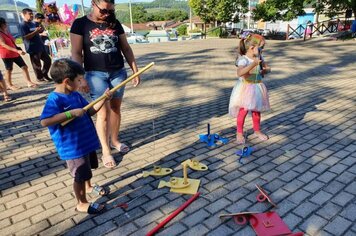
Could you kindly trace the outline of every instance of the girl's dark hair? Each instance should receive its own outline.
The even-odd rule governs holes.
[[[245,55],[248,49],[252,46],[259,46],[261,42],[265,40],[264,37],[258,34],[250,34],[246,36],[246,38],[240,40],[239,45],[239,54],[241,55]]]
[[[68,78],[73,81],[79,75],[84,75],[85,72],[82,66],[78,63],[70,59],[64,58],[54,61],[53,63],[50,70],[50,74],[55,83],[59,84],[62,83],[65,78]]]

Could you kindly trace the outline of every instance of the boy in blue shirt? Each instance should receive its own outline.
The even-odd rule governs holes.
[[[78,89],[85,72],[81,65],[69,59],[59,59],[54,62],[51,67],[50,74],[55,83],[55,90],[49,94],[40,118],[42,126],[48,127],[51,137],[61,159],[65,160],[72,176],[74,177],[73,189],[78,202],[75,211],[96,214],[102,212],[105,206],[97,203],[89,203],[86,198],[86,192],[93,193],[100,195],[107,195],[108,191],[102,187],[98,186],[92,186],[90,182],[92,175],[91,169],[98,168],[98,161],[96,151],[99,147],[99,142],[95,127],[90,117],[96,113],[103,106],[105,101],[111,99],[111,93],[108,89],[105,92],[107,98],[101,101],[87,111],[83,109],[88,103],[76,90]],[[76,119],[62,127],[61,123],[73,117]]]

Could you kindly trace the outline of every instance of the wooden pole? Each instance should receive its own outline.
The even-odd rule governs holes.
[[[151,68],[154,64],[154,62],[152,62],[137,72],[132,75],[124,81],[119,84],[110,90],[110,92],[114,92],[125,85],[136,77],[138,76],[147,70]],[[106,95],[104,94],[83,108],[86,112],[87,111],[96,104],[102,100],[106,98]],[[64,126],[76,118],[72,118],[60,124],[63,126]]]

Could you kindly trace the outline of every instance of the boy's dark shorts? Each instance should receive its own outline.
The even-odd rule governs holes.
[[[74,179],[75,182],[81,183],[90,180],[92,177],[92,173],[91,169],[95,169],[98,168],[98,160],[96,152],[92,152],[82,157],[66,161],[70,173]]]
[[[21,69],[22,67],[26,66],[26,64],[22,58],[23,57],[19,56],[15,58],[4,58],[2,59],[5,65],[6,70],[13,70],[13,63],[17,64]]]

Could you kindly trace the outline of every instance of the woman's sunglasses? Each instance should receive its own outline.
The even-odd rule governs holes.
[[[115,13],[115,10],[101,9],[95,2],[94,0],[93,2],[95,5],[99,10],[100,14],[105,15],[110,15]]]

